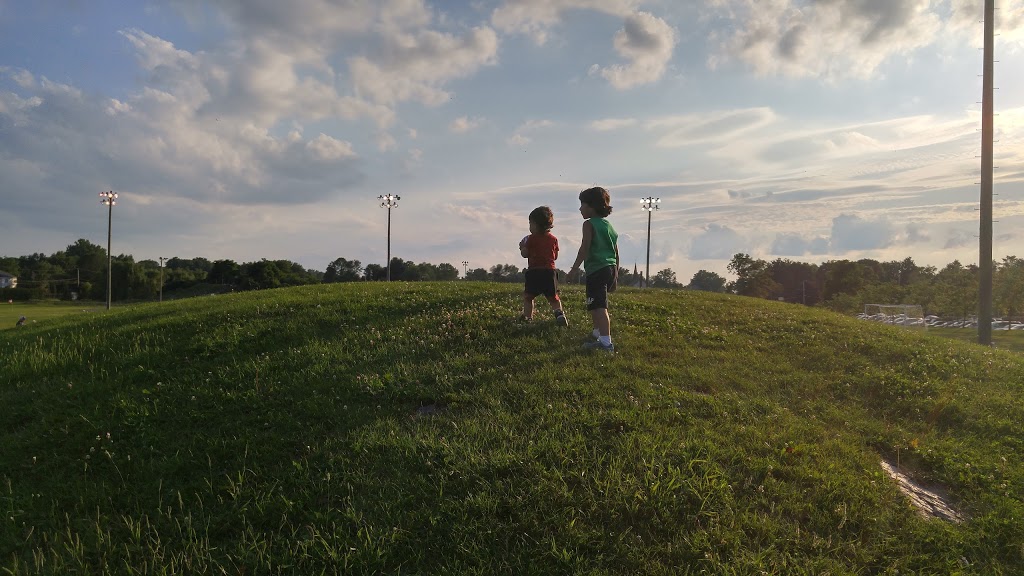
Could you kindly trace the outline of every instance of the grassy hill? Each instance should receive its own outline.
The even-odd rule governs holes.
[[[565,289],[570,329],[545,321],[516,325],[519,286],[469,283],[428,284],[374,283],[326,285],[208,297],[50,320],[0,334],[0,564],[11,574],[312,574],[329,573],[448,574],[1019,574],[1024,563],[1024,359],[1019,355],[790,305],[707,293],[623,290],[612,297],[615,356],[578,350],[590,331],[578,286]],[[880,466],[883,457],[928,486],[941,487],[966,519],[959,523],[925,518],[915,510]]]

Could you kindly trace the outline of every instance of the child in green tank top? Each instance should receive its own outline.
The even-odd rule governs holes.
[[[606,218],[612,211],[609,193],[604,188],[594,187],[581,192],[579,196],[581,214],[585,220],[583,227],[583,237],[578,255],[568,274],[571,279],[579,273],[580,265],[585,265],[587,306],[591,313],[596,341],[585,344],[583,348],[610,352],[614,352],[610,331],[610,317],[608,313],[608,294],[616,289],[619,260],[616,230]]]

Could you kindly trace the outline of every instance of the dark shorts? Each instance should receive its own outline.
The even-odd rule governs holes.
[[[608,266],[597,270],[586,276],[586,286],[587,310],[608,309],[608,293],[616,291],[616,278],[614,266]]]
[[[558,293],[556,278],[556,270],[552,269],[527,269],[525,273],[525,294],[534,297],[542,295],[550,299],[555,297]]]

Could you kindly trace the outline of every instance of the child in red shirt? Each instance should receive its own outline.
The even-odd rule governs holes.
[[[549,207],[544,206],[534,209],[529,216],[530,234],[522,239],[520,243],[521,256],[528,259],[528,268],[525,274],[524,305],[521,320],[528,321],[532,320],[534,309],[534,299],[539,295],[544,295],[551,306],[557,323],[562,326],[568,325],[561,303],[557,286],[555,263],[559,251],[557,238],[550,233],[553,223],[553,215]]]

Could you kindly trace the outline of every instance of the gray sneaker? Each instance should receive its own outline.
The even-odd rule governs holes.
[[[559,325],[564,327],[568,327],[568,322],[567,318],[564,313],[559,315],[556,315],[555,322]]]
[[[613,353],[615,350],[614,343],[612,343],[605,345],[599,341],[595,341],[586,343],[582,346],[584,350],[595,350]]]

